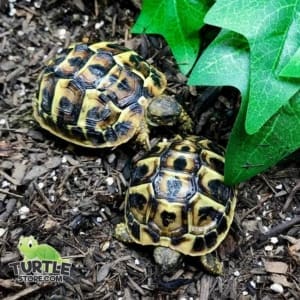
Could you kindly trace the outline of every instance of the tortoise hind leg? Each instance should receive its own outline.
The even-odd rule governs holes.
[[[221,261],[216,257],[215,253],[209,253],[205,255],[200,257],[200,261],[206,271],[215,275],[222,275],[223,271],[223,265]]]
[[[131,237],[130,236],[129,232],[128,232],[126,224],[124,222],[116,225],[114,233],[115,238],[122,242],[128,243],[132,243],[133,241]]]

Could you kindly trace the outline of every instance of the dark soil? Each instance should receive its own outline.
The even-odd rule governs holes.
[[[176,270],[163,274],[151,257],[153,248],[121,243],[112,236],[115,225],[123,219],[123,202],[127,184],[130,158],[141,151],[132,142],[115,150],[88,150],[73,146],[43,131],[32,117],[32,100],[37,89],[37,78],[41,69],[56,50],[77,41],[117,41],[135,50],[165,73],[168,79],[168,93],[176,95],[196,121],[195,133],[203,135],[225,146],[239,107],[239,97],[237,91],[229,88],[198,88],[186,86],[186,77],[180,74],[169,49],[161,37],[155,36],[131,35],[130,30],[139,13],[139,1],[80,0],[72,1],[10,1],[0,0],[0,226],[0,299],[223,299],[300,299],[300,223],[299,160],[288,159],[267,172],[239,185],[239,198],[234,225],[228,237],[217,252],[224,264],[224,275],[218,277],[208,274],[192,260],[186,258]],[[16,248],[21,235],[33,235],[39,242],[51,245],[73,261],[72,274],[62,283],[19,283],[8,264],[23,259]],[[162,133],[167,136],[177,133],[176,129]],[[152,139],[157,137],[163,132],[152,131]]]

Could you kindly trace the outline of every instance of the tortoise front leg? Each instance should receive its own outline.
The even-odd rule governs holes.
[[[179,120],[179,127],[182,133],[185,134],[191,133],[193,131],[194,123],[191,118],[188,114],[184,109],[182,106],[181,113],[178,120]]]
[[[136,140],[144,149],[148,151],[151,148],[149,136],[150,132],[148,125],[145,121],[146,120],[142,120],[140,124],[140,129],[139,127],[137,135]]]

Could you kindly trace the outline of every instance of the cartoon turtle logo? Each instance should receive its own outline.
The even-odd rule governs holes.
[[[51,246],[47,244],[39,244],[37,240],[32,236],[25,237],[21,236],[17,247],[19,251],[23,257],[23,261],[20,261],[9,263],[9,265],[13,270],[19,281],[24,282],[62,282],[65,276],[70,276],[71,272],[72,264],[69,259],[62,258],[60,254],[56,249]]]
[[[49,260],[58,262],[59,263],[63,262],[67,262],[68,260],[62,258],[60,254],[56,249],[51,246],[47,244],[39,244],[37,240],[32,236],[28,236],[28,237],[21,236],[18,244],[18,248],[25,261],[34,260],[41,260],[41,261],[45,260],[49,261]]]
[[[30,270],[34,273],[44,273],[42,272],[51,273],[60,273],[66,268],[67,264],[69,269],[71,265],[69,259],[62,258],[60,254],[56,249],[51,246],[47,244],[39,244],[37,240],[32,236],[25,237],[21,236],[18,244],[18,248],[20,252],[23,257],[23,263],[27,266],[26,270]],[[35,261],[37,263],[31,263]]]

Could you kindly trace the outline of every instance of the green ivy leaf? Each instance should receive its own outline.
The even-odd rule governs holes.
[[[133,33],[139,33],[160,34],[165,38],[173,53],[181,71],[185,74],[189,72],[196,60],[200,46],[199,31],[204,24],[203,19],[210,6],[209,3],[212,1],[204,0],[200,1],[194,0],[144,0],[141,13],[132,30]]]
[[[300,147],[300,93],[298,93],[286,104],[270,119],[266,123],[256,134],[248,135],[242,126],[245,119],[246,105],[242,103],[241,110],[231,135],[227,150],[226,159],[229,164],[225,165],[225,179],[228,184],[234,184],[245,180],[265,170],[296,150]]]
[[[242,36],[231,31],[226,30],[222,30],[215,39],[202,54],[195,66],[188,80],[188,84],[192,85],[217,86],[233,86],[240,90],[243,96],[246,96],[248,92],[249,76],[249,46],[246,39]]]
[[[287,65],[290,60],[292,55],[299,49],[300,43],[300,31],[298,30],[300,26],[300,1],[296,0],[279,0],[275,1],[265,0],[218,0],[205,17],[205,21],[209,24],[232,30],[246,37],[250,46],[250,72],[251,76],[250,81],[249,100],[246,117],[246,130],[248,134],[252,134],[258,131],[283,105],[287,104],[290,98],[298,91],[300,87],[299,83],[284,77],[279,77],[279,73],[282,68]]]
[[[285,67],[281,70],[280,75],[280,76],[287,77],[291,77],[300,78],[300,47],[297,52],[295,54],[290,60]]]
[[[250,56],[248,44],[244,37],[234,32],[230,31],[222,30],[215,40],[211,43],[201,56],[194,69],[189,80],[189,84],[210,85],[230,85],[240,89],[242,96],[242,101],[239,113],[233,129],[230,138],[226,151],[225,176],[225,182],[228,184],[235,184],[245,180],[265,170],[279,161],[284,157],[300,147],[300,97],[299,93],[297,94],[272,117],[265,124],[258,132],[252,135],[247,134],[244,126],[248,104]]]

